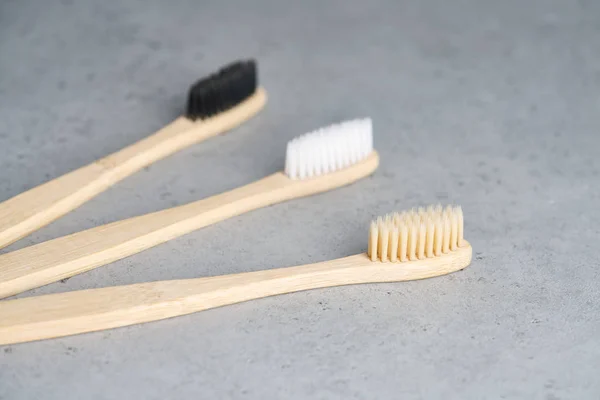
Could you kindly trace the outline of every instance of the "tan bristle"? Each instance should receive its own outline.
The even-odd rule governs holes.
[[[406,223],[402,223],[400,227],[399,244],[399,259],[402,263],[403,262],[407,261],[407,253],[408,231],[408,226]]]
[[[443,226],[442,222],[441,217],[440,217],[436,215],[434,221],[435,226],[434,243],[434,255],[437,256],[441,256],[442,252],[443,236]]]
[[[388,215],[386,215],[384,219],[384,223],[389,226],[392,222],[392,216]]]
[[[426,242],[426,258],[430,258],[434,256],[433,247],[434,249],[434,242],[435,226],[433,222],[433,220],[431,216],[429,216],[427,220],[427,226],[426,231],[427,235]]]
[[[379,257],[381,261],[385,262],[387,261],[389,234],[389,229],[387,224],[383,220],[379,227]]]
[[[414,208],[413,207],[410,211],[410,217],[412,221],[413,219],[413,221],[417,218],[418,214],[417,210]]]
[[[368,242],[368,255],[372,261],[376,261],[378,257],[377,253],[378,249],[378,227],[376,221],[372,221],[370,225],[369,237]]]
[[[456,206],[458,207],[455,207],[454,211],[457,216],[458,222],[458,231],[457,235],[458,237],[457,244],[458,242],[458,247],[461,247],[464,239],[464,225],[462,208],[460,206]]]
[[[457,250],[463,243],[464,225],[462,209],[458,206],[454,207],[450,206],[432,205],[427,207],[414,208],[408,211],[398,212],[380,217],[370,223],[369,229],[368,250],[367,254],[371,261],[394,262],[406,262],[441,256],[446,253]]]
[[[407,246],[408,252],[408,259],[412,261],[416,260],[417,237],[417,226],[414,222],[414,219],[409,227],[408,242]]]
[[[425,258],[426,237],[427,237],[426,231],[426,227],[425,223],[421,222],[419,225],[418,235],[417,250],[417,258],[421,260]]]
[[[448,253],[449,251],[449,245],[450,241],[451,231],[449,216],[445,213],[444,213],[442,219],[443,217],[443,229],[444,235],[443,233],[442,249],[442,253]]]
[[[452,213],[450,217],[451,227],[450,246],[450,250],[454,251],[457,249],[458,237],[457,239],[458,229],[458,220],[456,214]]]
[[[395,262],[397,261],[398,257],[398,244],[399,230],[394,228],[395,229],[391,229],[389,243],[389,257],[390,261]]]

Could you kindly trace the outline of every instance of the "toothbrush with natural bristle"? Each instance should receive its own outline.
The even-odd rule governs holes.
[[[471,263],[472,248],[462,237],[463,227],[462,211],[458,208],[433,207],[385,217],[374,222],[369,229],[369,252],[335,260],[300,266],[203,278],[154,282],[62,293],[0,302],[0,344],[9,344],[64,336],[113,328],[159,320],[259,298],[306,290],[354,284],[405,281],[435,277],[463,269]]]
[[[370,119],[360,119],[333,125],[297,138],[288,145],[286,157],[286,172],[279,172],[242,187],[208,198],[184,205],[116,222],[45,242],[0,256],[0,298],[12,295],[75,275],[126,257],[216,222],[259,208],[292,199],[322,192],[343,186],[369,175],[378,167],[379,157],[372,147],[372,125]]]
[[[152,135],[119,151],[83,167],[20,194],[12,198],[0,203],[0,248],[8,245],[42,227],[71,211],[126,177],[147,166],[178,151],[234,128],[258,113],[265,106],[266,96],[265,90],[257,86],[256,63],[252,60],[236,62],[228,65],[212,75],[198,81],[190,88],[186,113]]]

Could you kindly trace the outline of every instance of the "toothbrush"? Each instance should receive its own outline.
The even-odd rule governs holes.
[[[463,215],[460,207],[430,208],[414,210],[377,219],[369,226],[368,253],[307,265],[212,277],[154,282],[54,294],[0,302],[0,345],[52,338],[125,326],[164,319],[240,302],[276,295],[312,289],[354,284],[406,281],[439,276],[463,269],[471,263],[472,247],[463,238]]]
[[[119,181],[147,166],[178,151],[234,128],[258,113],[265,106],[266,96],[265,90],[257,86],[257,77],[255,61],[249,60],[229,64],[214,74],[198,81],[190,88],[186,113],[152,135],[117,152],[18,195],[0,203],[0,248],[8,245],[44,226],[73,210]]]
[[[116,222],[45,242],[9,253],[0,255],[0,298],[12,295],[75,275],[137,253],[195,230],[239,214],[284,201],[322,192],[343,186],[369,175],[377,168],[379,160],[372,143],[372,124],[370,118],[344,122],[303,135],[289,142],[287,147],[285,171],[279,172],[247,185],[212,197],[176,207]]]

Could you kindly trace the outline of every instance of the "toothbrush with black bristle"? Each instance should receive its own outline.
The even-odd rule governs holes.
[[[254,60],[232,62],[217,72],[196,82],[189,91],[186,113],[152,135],[119,151],[78,169],[38,186],[0,203],[0,249],[41,228],[76,208],[116,183],[145,167],[178,151],[232,129],[254,116],[264,107],[267,99],[265,90],[257,85],[257,68]]]
[[[246,212],[277,203],[334,189],[354,182],[371,174],[379,164],[378,153],[373,150],[372,121],[367,118],[335,124],[300,136],[288,143],[284,171],[280,171],[247,185],[207,198],[176,207],[115,222],[0,255],[0,298],[12,295],[75,275],[126,257],[198,229]]]

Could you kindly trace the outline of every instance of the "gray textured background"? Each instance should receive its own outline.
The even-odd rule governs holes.
[[[8,251],[101,224],[206,197],[246,183],[282,168],[285,143],[295,135],[347,118],[372,116],[382,163],[375,176],[340,190],[263,209],[215,225],[102,268],[25,294],[30,295],[163,279],[195,277],[286,266],[331,259],[366,250],[366,223],[375,215],[436,201],[461,203],[466,213],[466,234],[476,253],[471,267],[454,275],[418,282],[343,287],[268,298],[140,326],[0,348],[0,399],[146,398],[261,399],[265,398],[360,399],[388,398],[469,399],[597,399],[600,395],[599,227],[600,223],[600,2],[496,0],[357,1],[179,1],[4,0],[0,2],[0,201],[138,140],[169,122],[182,110],[188,85],[221,65],[241,57],[256,57],[271,100],[262,114],[239,129],[166,159],[131,177],[65,217],[3,251]]]

